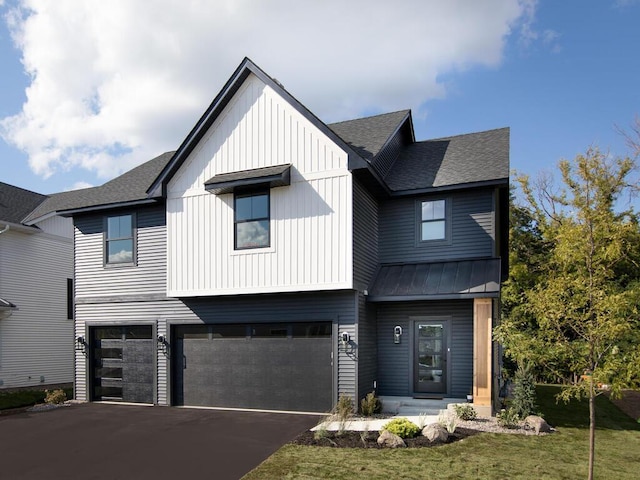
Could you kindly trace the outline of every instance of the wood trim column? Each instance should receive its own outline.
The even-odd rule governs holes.
[[[474,299],[474,340],[473,363],[473,403],[478,405],[491,406],[492,391],[492,299]]]

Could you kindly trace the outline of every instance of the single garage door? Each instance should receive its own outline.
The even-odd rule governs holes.
[[[332,322],[301,323],[180,326],[173,329],[174,404],[193,406],[210,406],[277,410],[322,412],[329,411],[332,406]]]
[[[103,400],[142,403],[153,403],[154,365],[155,342],[152,336],[152,326],[116,326],[114,327],[92,327],[90,348],[91,354],[91,400],[98,401]]]

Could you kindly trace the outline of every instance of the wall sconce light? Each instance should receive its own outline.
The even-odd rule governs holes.
[[[86,353],[86,348],[87,350],[88,345],[84,337],[79,335],[76,339],[75,350],[84,353]]]
[[[395,326],[394,329],[394,344],[400,344],[400,340],[403,332],[401,326]]]
[[[157,338],[157,347],[158,351],[161,351],[166,353],[168,348],[169,344],[166,337],[162,335],[158,335]]]
[[[347,332],[345,331],[341,333],[340,337],[340,341],[345,351],[350,340],[350,334]]]

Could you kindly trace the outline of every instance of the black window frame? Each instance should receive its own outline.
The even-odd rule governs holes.
[[[121,213],[105,215],[104,220],[104,232],[103,245],[104,255],[103,262],[105,267],[113,268],[114,267],[120,267],[135,266],[137,263],[137,217],[135,212],[121,212]],[[109,242],[116,241],[128,240],[131,239],[132,249],[132,257],[131,261],[113,262],[109,261]],[[131,236],[109,238],[109,219],[128,216],[131,218]]]
[[[234,222],[233,228],[234,232],[234,250],[237,251],[270,248],[271,244],[271,194],[270,189],[261,189],[257,190],[252,190],[238,191],[234,192],[233,206],[234,214],[233,220]],[[264,245],[238,246],[238,225],[241,224],[261,221],[267,221],[267,243]],[[267,206],[266,205],[267,217],[253,217],[240,220],[237,219],[237,202],[239,198],[255,197],[258,196],[266,196]]]
[[[416,201],[416,240],[418,246],[428,246],[449,245],[451,242],[451,226],[452,222],[451,205],[451,199],[448,197],[436,197],[434,198],[421,198]],[[444,234],[443,238],[425,239],[422,238],[423,223],[444,222]],[[429,202],[444,202],[444,216],[436,218],[424,220],[422,214],[423,204]]]
[[[68,320],[74,320],[74,287],[72,278],[67,278],[66,286],[66,295],[67,317]]]

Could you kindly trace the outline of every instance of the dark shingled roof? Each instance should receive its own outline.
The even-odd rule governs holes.
[[[360,155],[367,160],[370,160],[377,155],[393,133],[398,129],[400,125],[410,113],[410,109],[400,111],[326,125],[332,130],[356,151]]]
[[[31,221],[53,212],[81,209],[119,203],[127,203],[148,200],[146,191],[172,157],[174,152],[167,152],[117,177],[101,186],[59,193],[52,195],[35,209],[24,221]]]
[[[489,259],[467,260],[444,262],[386,265],[382,266],[369,292],[368,301],[394,301],[447,299],[497,296],[500,290],[500,259]]]
[[[392,191],[402,191],[428,189],[462,184],[500,180],[508,181],[509,173],[509,128],[492,130],[419,142],[404,147],[385,180]]]
[[[7,222],[17,224],[21,224],[24,218],[40,204],[47,199],[47,196],[7,184],[0,181],[0,222]]]

